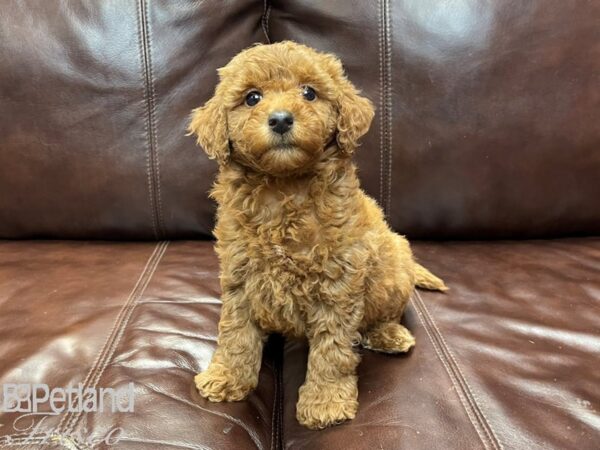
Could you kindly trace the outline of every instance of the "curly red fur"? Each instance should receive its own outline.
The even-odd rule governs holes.
[[[356,368],[360,358],[353,347],[362,342],[364,347],[388,353],[407,352],[414,344],[414,337],[398,323],[416,283],[428,288],[445,289],[443,282],[415,263],[407,240],[390,230],[378,205],[361,190],[351,156],[358,145],[359,138],[367,132],[374,113],[370,100],[360,96],[356,88],[348,81],[337,58],[291,42],[254,46],[238,54],[220,73],[221,79],[213,97],[204,107],[194,110],[190,127],[209,156],[217,160],[221,169],[211,194],[217,202],[216,250],[220,259],[223,309],[219,326],[218,347],[207,370],[195,377],[198,392],[211,401],[242,400],[257,384],[263,343],[268,333],[275,332],[308,339],[310,347],[306,379],[300,391],[296,417],[309,428],[322,428],[354,417],[358,408]],[[284,108],[294,114],[293,128],[283,136],[273,134],[266,122],[271,111]],[[250,90],[259,90],[263,99],[255,106],[244,105],[244,96]],[[301,96],[302,86],[314,87],[318,99],[309,102]]]

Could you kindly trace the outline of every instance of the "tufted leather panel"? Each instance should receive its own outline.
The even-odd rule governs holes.
[[[377,116],[369,135],[357,155],[365,188],[384,207],[394,228],[412,238],[478,238],[567,236],[577,234],[597,234],[600,230],[600,208],[595,207],[600,190],[600,45],[600,3],[554,0],[502,1],[474,0],[350,1],[271,0],[268,18],[270,40],[292,39],[340,55],[351,78],[378,107]]]
[[[31,237],[150,239],[210,236],[215,205],[206,197],[216,168],[184,133],[189,111],[209,98],[216,82],[216,69],[254,41],[293,39],[340,55],[352,80],[376,103],[378,114],[357,158],[364,187],[385,209],[394,228],[412,238],[466,238],[541,237],[599,233],[600,209],[593,206],[600,189],[600,123],[598,22],[600,9],[598,2],[567,2],[560,0],[505,1],[461,0],[457,2],[380,0],[376,2],[287,0],[218,2],[126,0],[118,3],[71,0],[56,5],[8,0],[3,6],[0,21],[0,202],[0,238]]]
[[[216,70],[240,50],[264,38],[259,22],[264,9],[262,1],[202,2],[187,0],[125,0],[116,2],[85,0],[71,0],[59,3],[7,1],[2,4],[0,19],[0,196],[0,238],[41,237],[123,239],[160,239],[166,237],[209,236],[212,228],[214,206],[206,197],[216,168],[185,132],[191,109],[205,102],[212,94],[217,78]]]

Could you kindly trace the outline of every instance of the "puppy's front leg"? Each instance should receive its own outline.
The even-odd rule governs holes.
[[[223,304],[219,326],[218,346],[207,370],[197,375],[194,380],[199,393],[204,397],[214,402],[225,401],[236,401],[244,399],[250,391],[256,387],[261,363],[262,352],[265,335],[250,318],[249,304],[245,300],[242,290],[230,292],[224,289]]]
[[[306,379],[299,392],[296,415],[300,424],[313,429],[321,429],[355,417],[358,406],[358,394],[356,370],[360,358],[353,348],[359,337],[358,328],[360,318],[354,313],[349,313],[333,307],[324,307],[319,309],[314,316],[315,321],[308,334],[310,348],[309,352]]]

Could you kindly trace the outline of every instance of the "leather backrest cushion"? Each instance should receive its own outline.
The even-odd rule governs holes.
[[[549,0],[505,1],[474,0],[354,1],[271,0],[269,14],[269,38],[274,41],[291,39],[340,55],[351,79],[377,105],[377,117],[357,156],[365,188],[383,205],[394,228],[410,237],[451,238],[542,237],[600,232],[600,70],[600,2]]]
[[[466,0],[373,1],[249,0],[227,1],[157,0],[28,2],[4,1],[0,21],[0,237],[33,237],[128,239],[208,237],[213,225],[214,204],[206,197],[217,168],[184,132],[190,110],[210,98],[217,80],[216,70],[243,48],[266,39],[263,27],[271,41],[291,39],[340,55],[351,78],[377,106],[377,117],[356,156],[364,189],[382,204],[394,229],[413,238],[469,238],[536,237],[599,233],[600,208],[595,207],[600,189],[600,47],[597,43],[600,3],[533,0],[518,2]]]
[[[63,2],[5,0],[0,15],[0,237],[119,238],[153,239],[171,237],[210,236],[215,206],[207,197],[216,167],[185,133],[191,109],[202,104],[212,95],[217,79],[216,70],[242,49],[265,38],[260,23],[264,8],[263,0],[216,1],[166,0],[153,1],[123,0],[116,1],[74,0]]]

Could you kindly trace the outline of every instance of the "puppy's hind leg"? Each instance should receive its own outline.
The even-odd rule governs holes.
[[[362,336],[362,340],[361,344],[365,348],[378,352],[395,354],[396,353],[405,353],[415,345],[415,339],[409,330],[400,324],[395,322],[384,322],[376,325],[364,332]]]

